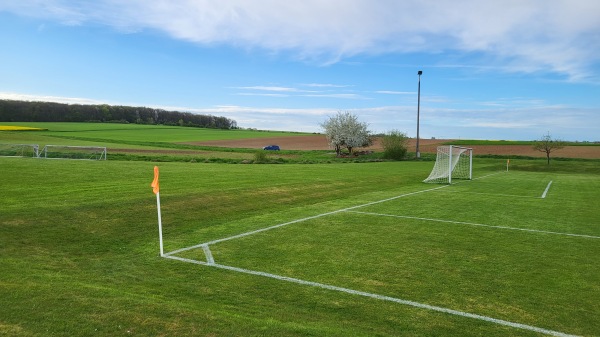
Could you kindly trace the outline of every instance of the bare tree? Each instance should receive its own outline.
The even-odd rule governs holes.
[[[538,140],[534,141],[533,149],[545,153],[547,158],[547,164],[550,165],[550,154],[554,151],[562,148],[565,146],[565,142],[561,140],[557,139],[553,139],[548,131],[548,133]]]
[[[336,115],[331,117],[321,125],[325,132],[328,141],[331,147],[335,149],[337,155],[340,156],[342,148],[347,147],[349,154],[352,154],[354,148],[368,146],[372,144],[372,137],[370,132],[366,123],[359,122],[357,116],[356,116],[349,112],[343,112],[339,111]]]

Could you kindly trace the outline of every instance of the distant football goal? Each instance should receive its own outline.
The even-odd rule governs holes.
[[[47,145],[40,151],[39,156],[40,158],[55,159],[71,159],[94,160],[106,160],[107,151],[106,147],[84,146],[76,146],[54,145]]]
[[[0,156],[5,157],[34,157],[34,158],[39,156],[39,146],[36,144],[0,144]]]
[[[453,179],[472,179],[472,148],[449,145],[447,146],[438,146],[437,151],[436,162],[428,178],[423,181],[427,183],[442,183],[451,184]]]

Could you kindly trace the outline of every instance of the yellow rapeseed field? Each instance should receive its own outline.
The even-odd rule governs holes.
[[[0,131],[41,131],[46,129],[30,127],[20,126],[8,126],[0,125]]]

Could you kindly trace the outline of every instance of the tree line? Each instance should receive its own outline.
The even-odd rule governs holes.
[[[173,111],[146,107],[116,106],[104,104],[98,105],[69,104],[49,102],[5,100],[0,100],[0,121],[11,122],[104,122],[173,125],[208,128],[227,129],[238,129],[237,122],[229,118],[197,114],[187,112]]]

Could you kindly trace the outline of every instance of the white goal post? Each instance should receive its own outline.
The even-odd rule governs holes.
[[[2,143],[0,146],[0,156],[5,157],[32,157],[37,158],[39,155],[39,146],[36,144],[10,144]]]
[[[445,146],[438,146],[436,160],[435,164],[428,178],[423,181],[427,183],[442,183],[451,184],[453,179],[472,179],[472,148],[463,147],[451,145]]]
[[[107,151],[106,147],[84,146],[76,146],[54,145],[46,145],[40,152],[39,157],[49,159],[73,159],[96,160],[106,160]]]

